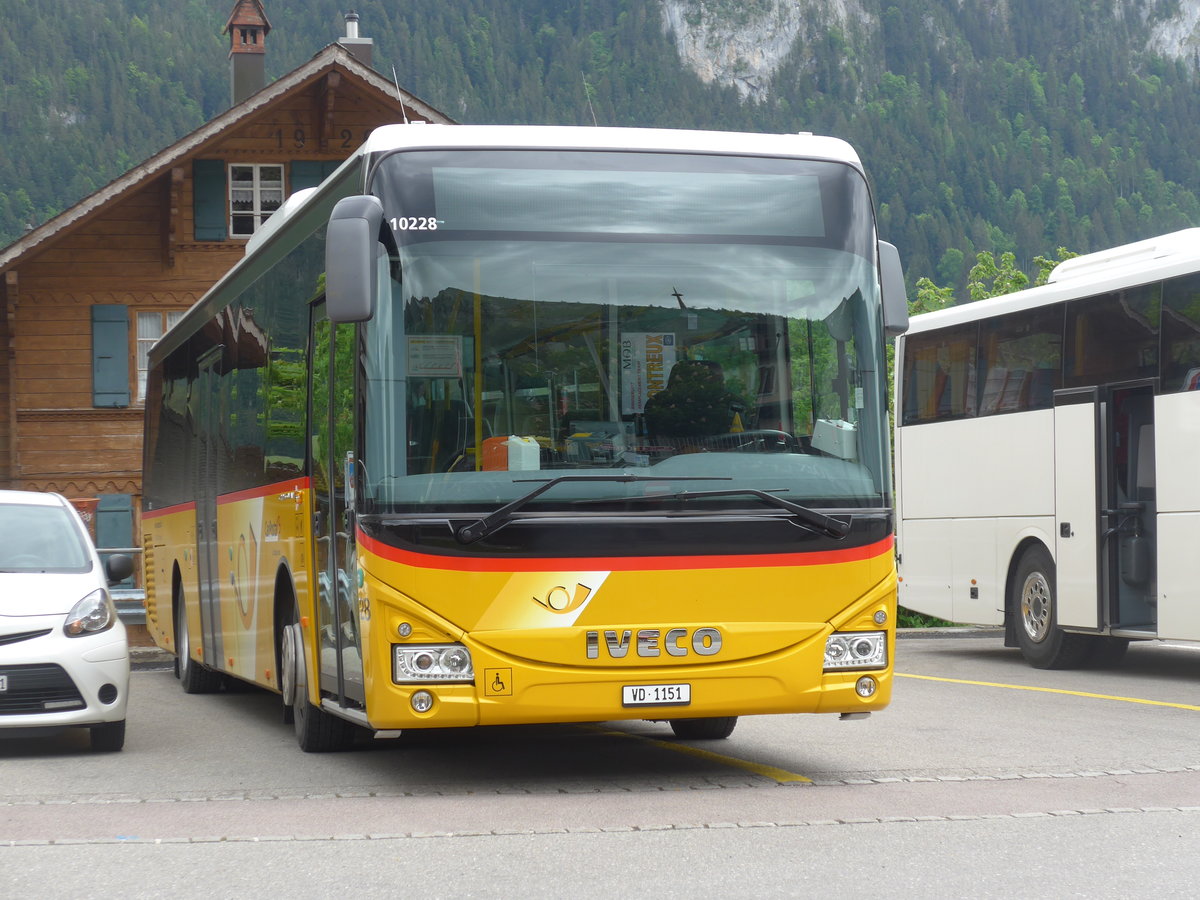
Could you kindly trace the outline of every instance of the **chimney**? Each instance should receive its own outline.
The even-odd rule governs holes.
[[[338,43],[360,62],[364,65],[370,67],[372,59],[373,39],[367,38],[360,38],[358,29],[359,17],[356,11],[351,11],[345,14],[346,30],[346,35],[338,39]]]
[[[260,0],[238,0],[222,32],[230,34],[231,103],[235,106],[265,87],[265,37],[271,28]]]

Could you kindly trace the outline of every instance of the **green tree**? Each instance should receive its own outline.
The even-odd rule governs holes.
[[[1053,269],[1061,262],[1078,256],[1079,254],[1068,250],[1064,247],[1058,247],[1054,258],[1049,258],[1040,255],[1033,258],[1037,271],[1035,286],[1039,286],[1048,283],[1049,277]]]
[[[910,315],[915,315],[944,308],[954,303],[954,289],[950,286],[940,287],[927,277],[920,277],[916,283],[916,298],[909,301],[909,307]]]
[[[991,251],[983,251],[977,254],[977,261],[968,274],[968,293],[971,300],[1011,293],[1022,289],[1030,284],[1028,276],[1017,267],[1015,254],[1011,252],[1002,253],[998,263]]]

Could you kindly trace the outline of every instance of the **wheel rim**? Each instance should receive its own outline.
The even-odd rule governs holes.
[[[1049,584],[1042,572],[1033,572],[1028,575],[1024,583],[1021,596],[1021,613],[1023,625],[1027,635],[1035,642],[1042,642],[1049,633],[1051,625],[1052,603],[1052,596]]]
[[[281,666],[283,703],[287,706],[291,706],[295,703],[296,691],[296,664],[297,656],[295,630],[296,626],[288,625],[283,632],[282,662]]]
[[[177,606],[178,630],[177,653],[180,669],[180,674],[182,674],[184,667],[188,665],[190,657],[190,648],[186,616],[182,609],[182,597],[178,598],[179,606]]]
[[[308,721],[309,710],[306,667],[302,651],[297,647],[293,647],[295,660],[295,664],[292,670],[293,674],[293,721],[296,733],[302,740],[302,745],[308,730]],[[299,631],[300,625],[292,625],[292,629]]]

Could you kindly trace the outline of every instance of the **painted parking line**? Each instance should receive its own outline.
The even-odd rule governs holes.
[[[779,783],[813,783],[811,778],[776,767],[761,764],[738,758],[716,753],[687,745],[614,730],[602,730],[601,734],[625,737],[724,766],[738,769],[773,780]]]
[[[1173,708],[1191,711],[1200,711],[1200,706],[1139,698],[1034,686],[987,682],[903,673],[896,672],[895,676],[899,678],[907,678],[948,683],[1057,694],[1104,700]]]

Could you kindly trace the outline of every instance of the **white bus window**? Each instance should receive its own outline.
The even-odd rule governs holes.
[[[977,411],[977,342],[978,326],[973,323],[967,326],[914,336],[908,342],[904,376],[905,392],[903,418],[904,424],[975,416]]]
[[[1083,300],[1069,302],[1066,315],[1065,387],[1078,387],[1148,378],[1157,375],[1160,307],[1160,286],[1156,283]]]
[[[980,408],[981,415],[1052,407],[1054,390],[1061,388],[1063,311],[1060,305],[996,317],[985,321],[982,328],[981,365],[983,384]]]
[[[1200,275],[1194,274],[1164,283],[1163,310],[1163,336],[1162,389],[1166,392],[1200,390]]]

